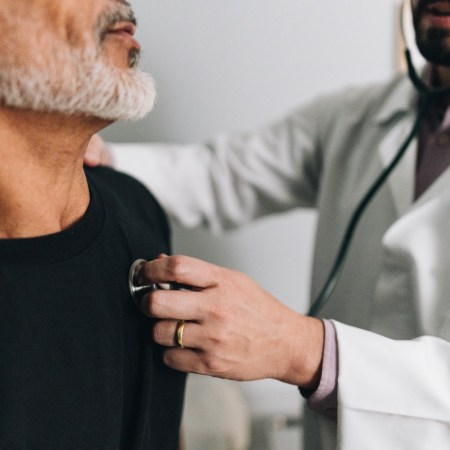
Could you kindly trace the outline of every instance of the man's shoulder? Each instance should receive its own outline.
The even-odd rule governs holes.
[[[108,191],[109,190],[118,193],[126,194],[151,195],[147,188],[137,180],[131,176],[110,167],[104,166],[98,166],[93,168],[89,167],[85,167],[85,172],[89,181],[94,183],[99,189]]]
[[[106,166],[98,166],[94,168],[85,168],[85,172],[88,179],[89,184],[93,185],[103,194],[112,195],[116,196],[118,200],[124,200],[131,199],[135,202],[144,199],[149,199],[152,203],[156,201],[152,195],[144,185],[131,176]]]
[[[106,208],[120,215],[125,219],[132,221],[141,220],[163,228],[168,235],[169,229],[168,218],[159,203],[148,189],[141,182],[130,176],[109,167],[99,166],[98,167],[85,169],[89,184],[95,188],[101,197]]]

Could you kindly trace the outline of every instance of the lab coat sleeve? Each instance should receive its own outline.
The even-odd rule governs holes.
[[[283,211],[299,206],[314,207],[320,178],[321,160],[318,130],[323,107],[315,103],[292,114],[284,120],[253,133],[241,133],[219,136],[205,144],[180,145],[166,144],[109,144],[118,169],[135,176],[149,188],[175,221],[186,227],[206,227],[216,231],[237,227],[265,214]]]
[[[338,417],[338,447],[346,450],[397,449],[424,449],[442,450],[450,448],[450,343],[440,338],[425,336],[415,340],[405,341],[392,340],[373,333],[334,322],[339,346]]]

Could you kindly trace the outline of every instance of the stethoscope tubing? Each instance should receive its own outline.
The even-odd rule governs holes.
[[[340,278],[351,243],[357,227],[361,218],[371,201],[397,166],[405,154],[415,136],[416,136],[432,102],[439,97],[445,95],[450,94],[450,86],[446,86],[441,88],[435,88],[426,85],[415,70],[410,51],[407,45],[403,19],[406,9],[407,0],[402,5],[402,11],[400,17],[400,29],[403,42],[405,46],[405,58],[407,63],[408,75],[412,83],[420,95],[420,108],[415,121],[410,132],[402,143],[390,164],[385,169],[374,182],[355,209],[350,219],[336,257],[331,270],[321,290],[308,311],[306,315],[317,317],[327,304]]]
[[[423,119],[427,113],[431,98],[430,96],[426,96],[411,130],[401,145],[391,162],[373,183],[355,209],[350,219],[336,257],[331,270],[319,294],[313,302],[306,315],[317,317],[321,311],[329,301],[334,290],[341,276],[346,258],[357,227],[361,218],[372,200],[404,156],[412,141],[417,134]]]

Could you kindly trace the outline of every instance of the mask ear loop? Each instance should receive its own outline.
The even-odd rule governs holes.
[[[411,1],[405,0],[401,4],[400,8],[399,21],[399,26],[401,43],[407,67],[408,75],[416,89],[423,95],[428,95],[428,89],[419,76],[413,64],[411,52],[409,48],[409,44],[407,41],[406,24],[405,26],[407,20],[412,21],[412,8]]]

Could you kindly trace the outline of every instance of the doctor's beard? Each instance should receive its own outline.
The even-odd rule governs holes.
[[[426,60],[434,64],[450,67],[450,28],[443,26],[425,26],[423,22],[423,17],[426,13],[427,8],[434,4],[439,4],[439,2],[432,0],[418,0],[413,2],[413,17],[417,47]],[[445,12],[450,3],[448,0],[441,2],[440,8]]]
[[[4,47],[0,55],[0,105],[4,107],[26,109],[43,112],[55,112],[70,115],[86,115],[110,121],[123,120],[139,120],[152,110],[156,97],[154,81],[150,75],[137,68],[139,52],[135,50],[129,53],[130,68],[124,69],[115,67],[108,63],[102,52],[102,37],[106,28],[111,25],[111,21],[127,18],[128,9],[123,3],[109,10],[98,21],[95,34],[97,38],[83,48],[75,48],[67,42],[59,40],[47,29],[28,30],[27,38],[31,57],[25,62],[18,61],[13,50]]]

